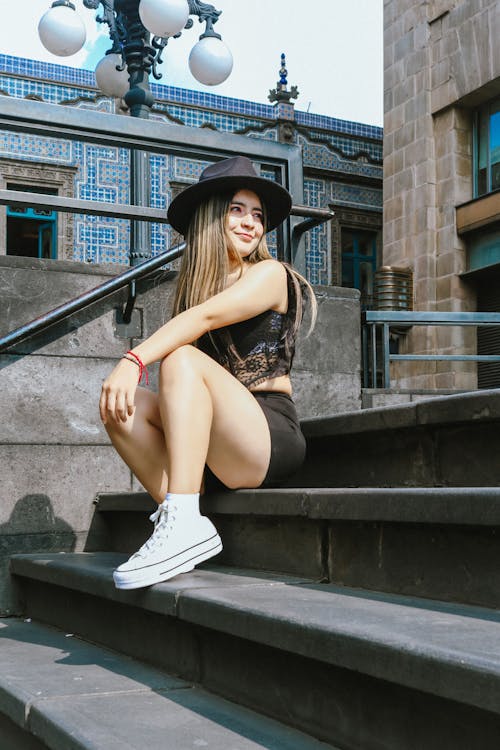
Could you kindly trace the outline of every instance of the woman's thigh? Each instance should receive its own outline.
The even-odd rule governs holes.
[[[170,367],[186,373],[186,389],[190,387],[190,379],[187,374],[193,372],[199,375],[209,391],[212,404],[212,420],[209,445],[206,462],[214,474],[229,487],[255,487],[260,485],[266,474],[269,464],[271,452],[271,439],[268,424],[263,411],[254,396],[232,375],[215,361],[194,347],[186,346],[180,348],[167,357],[165,364]],[[190,427],[196,430],[196,423]]]
[[[265,478],[269,465],[271,453],[271,438],[268,423],[263,411],[254,396],[231,375],[228,372],[224,391],[217,391],[213,399],[214,414],[207,463],[214,474],[228,487],[258,487]],[[242,388],[233,388],[234,383]]]

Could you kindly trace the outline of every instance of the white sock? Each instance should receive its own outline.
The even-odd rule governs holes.
[[[189,510],[199,515],[199,501],[200,493],[184,494],[178,493],[167,493],[164,503],[168,504],[171,503],[175,503],[184,510]]]

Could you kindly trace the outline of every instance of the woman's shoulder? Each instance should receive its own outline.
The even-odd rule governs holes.
[[[249,264],[249,268],[247,269],[247,273],[251,273],[253,275],[260,275],[264,278],[280,280],[278,279],[286,279],[287,272],[283,263],[272,258],[270,259],[264,259],[255,263]]]
[[[251,265],[247,272],[247,276],[256,289],[261,290],[266,289],[273,292],[274,302],[269,306],[268,310],[278,312],[283,315],[286,311],[288,306],[288,275],[284,265],[280,262],[274,259],[265,259]]]

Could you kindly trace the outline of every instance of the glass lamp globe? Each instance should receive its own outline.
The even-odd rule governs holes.
[[[41,18],[38,27],[38,31],[41,42],[48,51],[57,56],[70,56],[79,51],[85,43],[86,35],[85,25],[79,15],[75,12],[75,7],[71,2],[63,0],[57,0]]]
[[[189,17],[189,6],[187,0],[141,0],[139,7],[139,15],[143,24],[148,31],[155,36],[161,37],[165,38],[179,33],[184,27]]]
[[[207,85],[217,85],[226,80],[232,71],[233,63],[233,58],[229,49],[221,40],[216,37],[209,36],[199,40],[191,51],[189,58],[189,65],[192,75],[201,83]]]
[[[122,63],[122,59],[120,55],[115,53],[111,53],[105,55],[96,66],[95,73],[96,80],[98,87],[106,96],[122,98],[129,89],[129,77],[127,69],[120,71],[115,68]]]

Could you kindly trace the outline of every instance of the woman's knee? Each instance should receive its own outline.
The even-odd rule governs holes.
[[[133,414],[128,416],[125,421],[110,419],[104,424],[105,429],[110,437],[129,435],[134,427],[143,423],[148,423],[157,428],[161,428],[161,419],[158,406],[157,394],[140,387],[136,390],[135,401]]]
[[[125,436],[129,434],[131,429],[130,424],[130,419],[128,419],[124,422],[120,420],[108,419],[103,425],[109,437],[112,439],[119,436]]]
[[[160,381],[163,385],[167,385],[179,378],[186,378],[193,374],[199,373],[200,363],[199,351],[193,345],[185,345],[176,349],[165,357],[160,364]]]

